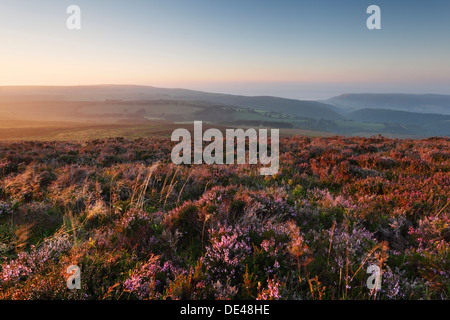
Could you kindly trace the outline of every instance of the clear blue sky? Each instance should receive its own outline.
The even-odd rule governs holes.
[[[0,85],[114,84],[138,84],[171,87],[182,87],[221,92],[254,95],[264,94],[301,98],[322,98],[344,92],[425,92],[450,94],[450,1],[387,1],[343,0],[339,1],[195,0],[70,0],[47,1],[0,0],[0,37],[2,45],[0,52]],[[381,7],[382,29],[371,31],[366,28],[366,8],[373,3]],[[66,9],[71,3],[81,7],[81,30],[67,30],[66,25]]]

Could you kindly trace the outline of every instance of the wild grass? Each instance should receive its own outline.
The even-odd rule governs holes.
[[[443,138],[420,140],[393,140],[381,137],[365,138],[328,138],[284,137],[280,144],[280,172],[273,176],[260,176],[256,166],[244,165],[216,166],[175,166],[170,161],[171,143],[165,138],[127,140],[122,138],[76,142],[28,142],[0,144],[0,299],[332,299],[448,299],[450,284],[449,246],[450,140]],[[66,286],[69,265],[79,265],[82,273],[82,289],[70,291]],[[367,288],[368,268],[373,264],[381,269],[381,291]]]

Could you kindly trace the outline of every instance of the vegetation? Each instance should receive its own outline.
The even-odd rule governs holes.
[[[176,166],[170,162],[171,143],[168,138],[137,139],[111,138],[75,142],[0,142],[0,299],[448,299],[450,286],[450,228],[449,224],[450,164],[450,138],[433,138],[422,140],[394,140],[382,137],[358,138],[335,137],[315,138],[292,136],[280,140],[280,172],[274,176],[261,176],[256,165],[208,166],[204,165]],[[366,285],[368,267],[375,264],[383,270],[381,291],[369,290]],[[71,264],[81,267],[82,290],[70,290],[66,288],[67,269]]]
[[[441,95],[399,95],[379,94],[344,95],[330,99],[326,103],[315,101],[306,101],[263,96],[259,97],[252,97],[209,93],[179,89],[166,89],[136,86],[78,86],[76,87],[0,87],[0,139],[12,139],[67,140],[71,138],[65,132],[89,126],[129,126],[124,132],[115,131],[113,136],[125,136],[131,138],[148,136],[148,130],[144,129],[145,133],[131,132],[132,126],[153,125],[157,120],[161,123],[190,123],[195,120],[234,127],[253,127],[257,126],[312,131],[320,135],[327,133],[334,135],[361,136],[368,137],[379,134],[390,137],[419,139],[435,136],[450,136],[449,96]],[[36,127],[43,128],[47,134],[31,134]],[[81,137],[88,139],[97,135],[84,132]],[[104,138],[112,136],[98,131],[95,133]]]

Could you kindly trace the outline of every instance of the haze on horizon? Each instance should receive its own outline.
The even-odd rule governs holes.
[[[245,0],[217,1],[195,0],[188,1],[98,0],[53,1],[45,0],[30,4],[24,0],[0,0],[0,38],[2,42],[0,53],[0,85],[63,85],[130,84],[180,88],[245,95],[267,95],[303,99],[325,99],[341,93],[433,93],[450,94],[450,18],[450,3],[446,1],[362,1],[352,0],[341,2],[328,0],[314,1],[265,1]],[[366,27],[366,8],[372,4],[380,5],[382,12],[382,29],[370,31]],[[67,30],[66,25],[66,8],[73,3],[81,7],[82,30]]]

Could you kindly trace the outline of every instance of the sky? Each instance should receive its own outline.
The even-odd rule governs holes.
[[[270,95],[303,99],[324,99],[341,93],[386,92],[450,94],[450,1],[323,0],[307,1],[265,0],[40,0],[0,0],[0,85],[53,85],[130,84],[184,88],[245,95]],[[381,9],[381,30],[369,30],[366,25],[368,5],[377,4]],[[81,10],[81,30],[69,30],[66,26],[68,5],[78,5]]]

